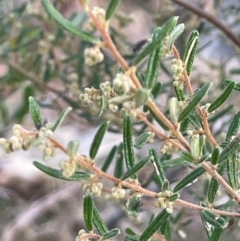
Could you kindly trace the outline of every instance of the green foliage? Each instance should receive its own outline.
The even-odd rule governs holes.
[[[41,0],[42,6],[31,8],[35,4],[34,0],[16,7],[13,0],[11,10],[3,9],[4,14],[0,14],[0,59],[5,69],[0,76],[0,148],[7,154],[21,150],[27,151],[31,148],[39,148],[45,160],[54,157],[61,163],[61,169],[53,168],[49,165],[34,161],[33,165],[42,172],[52,177],[66,181],[74,181],[82,187],[84,193],[78,202],[82,201],[83,211],[82,220],[85,224],[86,230],[80,230],[76,240],[122,240],[131,241],[156,239],[162,234],[167,241],[176,240],[184,236],[183,230],[189,232],[188,224],[195,221],[195,217],[190,220],[186,209],[198,209],[206,232],[200,239],[207,235],[208,241],[215,241],[226,238],[227,216],[239,217],[236,208],[235,202],[240,203],[238,177],[239,173],[240,113],[238,109],[236,91],[240,91],[240,83],[230,77],[237,78],[240,70],[236,67],[228,69],[231,57],[238,58],[236,54],[215,60],[201,55],[203,50],[210,48],[215,39],[198,47],[200,36],[204,39],[215,28],[206,21],[199,25],[190,13],[186,16],[191,24],[178,23],[178,18],[172,14],[180,10],[175,5],[174,12],[164,5],[160,13],[152,10],[144,1],[134,1],[142,10],[150,13],[155,24],[149,27],[149,38],[141,40],[137,44],[133,44],[129,23],[140,25],[142,20],[131,19],[130,15],[121,12],[126,6],[124,1],[109,1],[105,10],[88,4],[88,0],[79,0],[83,5],[82,10],[66,18],[65,5],[60,1]],[[136,219],[141,211],[150,218],[141,220],[144,230],[134,228],[135,219],[125,217],[128,227],[123,238],[121,231],[112,220],[118,220],[119,211],[115,206],[110,218],[102,215],[111,209],[114,198],[127,215]],[[90,146],[88,155],[84,155],[79,147],[85,140],[76,126],[80,124],[81,130],[90,124],[94,127],[99,126]],[[64,120],[75,128],[77,136],[72,141],[61,126]],[[101,152],[104,148],[102,141],[108,130],[113,136],[109,141],[106,152]],[[227,191],[229,200],[217,207],[218,196],[224,197]],[[217,7],[217,12],[233,14],[234,9],[224,6],[223,10]],[[36,127],[25,128],[19,124],[28,125],[24,120],[30,117]],[[0,215],[7,213],[0,194]],[[231,235],[235,236],[236,223],[228,226],[231,231]],[[116,144],[115,134],[122,135],[122,143]],[[228,28],[233,30],[239,19],[232,27],[232,17]],[[10,1],[4,1],[1,6],[11,5]],[[13,135],[5,139],[12,127]],[[70,193],[68,197],[69,202],[76,193]],[[217,6],[221,6],[221,1],[216,1]],[[226,131],[224,143],[222,133]],[[196,181],[194,188],[190,185]],[[11,224],[13,219],[5,222]],[[217,192],[221,185],[221,193]],[[191,171],[183,174],[186,169]],[[30,153],[35,156],[35,150]],[[0,224],[0,234],[3,229]]]

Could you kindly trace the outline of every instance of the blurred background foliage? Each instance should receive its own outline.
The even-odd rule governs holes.
[[[47,16],[42,7],[40,1],[35,0],[29,1],[0,0],[0,136],[5,138],[14,123],[19,123],[34,128],[28,115],[28,96],[35,96],[43,110],[45,118],[49,120],[67,106],[71,106],[73,110],[70,115],[69,122],[79,126],[79,131],[99,125],[101,120],[111,120],[112,125],[110,131],[118,132],[121,125],[120,117],[110,112],[104,112],[100,119],[98,115],[98,106],[87,107],[83,106],[79,99],[79,95],[85,87],[98,87],[101,82],[112,81],[119,66],[107,50],[103,50],[105,58],[103,62],[94,66],[90,67],[84,65],[84,49],[91,45],[66,32]],[[166,0],[123,0],[110,28],[111,37],[122,55],[130,64],[135,55],[132,50],[137,42],[150,37],[154,28],[161,25],[172,16],[179,15],[179,23],[184,23],[186,28],[184,32],[177,41],[176,45],[182,56],[190,31],[197,29],[200,33],[200,44],[191,79],[195,88],[208,80],[215,83],[209,95],[209,100],[213,100],[221,91],[223,87],[222,81],[228,77],[239,82],[240,70],[240,47],[235,44],[218,28],[212,23],[182,6]],[[46,178],[28,180],[14,175],[9,178],[6,174],[0,183],[0,231],[3,235],[3,241],[19,240],[73,240],[81,226],[81,198],[82,194],[77,184],[69,185],[63,182],[50,181]],[[230,29],[240,38],[240,17],[238,13],[240,9],[240,0],[202,0],[200,1],[187,1],[203,12],[208,12]],[[88,29],[88,18],[77,1],[52,1],[57,9],[74,24],[80,28]],[[225,127],[229,122],[231,114],[239,110],[238,106],[239,96],[233,95],[231,101],[225,104],[223,114],[219,112],[214,119],[221,117],[213,127],[214,135],[220,139]],[[169,67],[171,58],[167,58],[162,62],[159,78],[163,83],[164,88],[160,96],[159,107],[166,109],[168,97],[173,95],[171,86],[172,74]],[[176,232],[173,236],[173,240],[194,240],[197,234],[184,229],[194,217],[193,212],[187,220],[180,220],[181,212],[174,222]],[[123,226],[127,219],[123,211],[118,208],[117,214],[108,216],[108,222],[112,227]],[[108,0],[97,1],[91,0],[91,6],[107,6]],[[198,220],[193,225],[200,238],[203,228]],[[236,232],[226,232],[228,239],[237,240]],[[102,205],[105,215],[116,211],[114,206],[107,209]],[[139,75],[144,73],[144,63],[139,71]],[[0,154],[0,164],[2,158]]]

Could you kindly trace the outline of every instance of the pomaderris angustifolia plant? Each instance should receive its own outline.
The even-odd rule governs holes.
[[[174,16],[164,23],[161,27],[157,27],[147,41],[142,41],[146,44],[135,51],[136,55],[131,61],[126,61],[118,50],[109,33],[111,22],[121,1],[119,0],[110,1],[106,10],[98,7],[90,8],[87,0],[79,0],[89,18],[84,31],[77,27],[70,21],[64,18],[48,0],[41,0],[48,15],[45,19],[50,18],[71,34],[75,35],[87,43],[82,51],[84,62],[90,69],[103,61],[106,48],[118,64],[118,69],[110,81],[101,81],[98,86],[91,86],[77,90],[77,74],[73,73],[69,75],[70,83],[69,88],[78,99],[80,105],[95,109],[96,116],[101,117],[106,112],[110,112],[112,117],[119,120],[123,137],[119,146],[113,146],[102,166],[98,166],[95,161],[103,139],[106,132],[111,125],[111,119],[104,121],[99,127],[90,147],[88,156],[80,154],[78,141],[70,140],[66,148],[53,135],[72,108],[68,107],[61,112],[54,123],[44,123],[39,104],[33,96],[28,97],[29,111],[36,127],[36,131],[28,131],[18,124],[13,125],[12,129],[13,135],[7,139],[1,137],[0,144],[4,151],[9,154],[21,149],[28,150],[33,146],[38,146],[43,154],[43,159],[50,161],[58,148],[68,157],[59,164],[59,169],[54,169],[34,160],[33,164],[40,170],[50,176],[66,180],[80,181],[85,194],[83,198],[83,213],[85,224],[85,230],[80,230],[76,237],[76,241],[99,240],[114,240],[121,232],[125,241],[171,240],[171,230],[176,230],[177,215],[184,216],[180,211],[179,207],[198,210],[199,216],[206,231],[206,241],[218,241],[228,226],[229,218],[240,218],[240,213],[236,212],[240,203],[238,173],[240,138],[240,111],[233,116],[228,128],[226,137],[224,142],[217,142],[211,131],[209,120],[227,100],[232,92],[240,90],[240,84],[231,80],[223,81],[225,87],[216,99],[209,103],[204,103],[204,99],[208,94],[209,90],[214,87],[212,82],[206,82],[200,86],[193,88],[190,79],[191,72],[194,64],[194,58],[198,48],[199,34],[197,30],[192,30],[182,57],[174,43],[184,31],[184,23],[178,24],[178,17]],[[149,222],[145,224],[142,232],[135,232],[129,228],[125,232],[117,227],[110,230],[103,220],[94,202],[95,198],[103,201],[105,197],[124,206],[126,214],[136,219],[147,201],[152,200],[151,205],[156,208],[155,214],[149,217]],[[158,81],[158,77],[161,63],[164,58],[171,58],[171,64],[169,70],[172,74],[172,80],[171,87],[176,95],[168,100],[168,106],[165,110],[157,104],[156,99],[161,96],[163,83]],[[202,187],[204,195],[198,204],[181,199],[181,190],[196,182],[202,176],[206,177],[208,188]],[[187,169],[188,173],[173,184],[167,179],[166,170],[182,166]],[[220,185],[234,202],[225,209],[223,205],[219,207],[214,204]],[[41,51],[47,51],[51,46],[54,39],[54,35],[49,35],[45,40],[40,42]],[[152,175],[148,175],[143,181],[139,173],[147,167],[152,169]],[[141,158],[137,157],[138,149],[145,147],[149,148],[147,154]],[[108,169],[110,165],[115,165],[114,174],[109,174]],[[153,182],[159,187],[154,191],[149,184]],[[135,129],[135,124],[141,124],[141,131]],[[185,233],[181,230],[176,231],[183,237]],[[227,178],[223,178],[223,174],[227,174]],[[125,162],[126,171],[122,166]],[[97,30],[101,34],[94,34]]]

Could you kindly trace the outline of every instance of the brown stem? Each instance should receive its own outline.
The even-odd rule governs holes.
[[[173,0],[171,1],[179,5],[180,5],[194,13],[210,22],[211,23],[221,30],[239,49],[240,47],[240,40],[230,29],[230,28],[226,26],[215,17],[211,14],[210,14],[205,11],[203,11],[200,9],[187,2],[180,0]]]
[[[94,172],[94,173],[100,177],[107,179],[118,184],[121,182],[122,185],[142,194],[148,196],[155,198],[159,197],[158,196],[158,193],[151,191],[148,190],[138,185],[131,183],[127,181],[122,181],[119,179],[104,172],[100,169],[90,163],[86,162],[83,157],[79,157],[78,160],[79,164],[90,171]],[[180,199],[178,199],[173,203],[187,208],[201,210],[209,210],[214,213],[222,215],[234,216],[235,217],[240,217],[240,213],[228,212],[223,211],[215,209],[211,209],[205,208],[201,206],[190,203]],[[60,148],[65,154],[66,152],[66,148],[65,148],[56,140],[52,138],[51,140],[52,140],[55,146]],[[207,164],[206,163],[207,167],[208,167],[212,170]],[[220,179],[222,179],[221,177],[220,175]],[[210,171],[209,174],[211,175]],[[91,162],[94,163],[94,161]],[[212,175],[215,176],[215,175],[216,174]]]
[[[198,105],[196,108],[198,112],[200,117],[201,117],[203,126],[204,128],[205,133],[208,139],[211,143],[214,146],[218,145],[213,136],[212,135],[207,119],[207,118],[204,113],[200,108]],[[185,69],[183,73],[184,80],[187,86],[189,94],[192,95],[194,94],[190,81],[190,79]],[[179,59],[180,59],[180,57],[177,49],[174,45],[173,47],[173,52],[176,58]]]
[[[220,183],[223,188],[228,192],[230,196],[234,199],[240,204],[240,196],[233,190],[231,186],[229,186],[227,182],[222,178],[223,177],[219,175],[219,173],[205,162],[203,162],[202,165],[205,170]]]

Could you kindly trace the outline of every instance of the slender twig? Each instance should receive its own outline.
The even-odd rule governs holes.
[[[213,146],[217,146],[218,145],[211,133],[207,119],[206,115],[204,113],[198,105],[196,108],[198,112],[198,113],[201,118],[205,133],[210,142]],[[188,89],[189,94],[192,95],[194,94],[194,92],[191,85],[189,76],[188,75],[185,69],[183,72],[183,77]],[[180,58],[177,48],[174,46],[172,47],[173,53],[177,59],[181,59]]]
[[[234,198],[240,205],[240,197],[232,188],[222,177],[222,176],[219,175],[219,173],[205,162],[203,162],[202,165],[205,170],[220,183],[223,188],[227,191],[232,198]]]
[[[173,2],[177,4],[182,6],[187,9],[201,17],[205,19],[214,25],[224,33],[239,49],[240,47],[240,39],[231,31],[229,27],[225,26],[221,21],[211,14],[196,7],[189,3],[185,1],[179,0],[170,0]]]
[[[82,166],[90,171],[94,172],[97,176],[101,177],[116,183],[117,184],[121,183],[121,185],[129,188],[144,195],[156,198],[158,197],[158,193],[149,190],[141,187],[140,185],[135,184],[128,181],[123,181],[111,175],[104,172],[93,164],[91,164],[95,162],[92,159],[91,162],[86,162],[83,156],[79,155],[81,156],[78,159],[78,163]],[[180,199],[178,199],[173,203],[187,208],[201,210],[209,210],[214,213],[224,215],[232,216],[236,217],[240,217],[240,213],[228,212],[223,211],[215,209],[208,209],[201,206],[190,203]],[[51,138],[55,146],[60,148],[65,154],[66,152],[66,148],[61,145],[58,141],[52,138]]]

